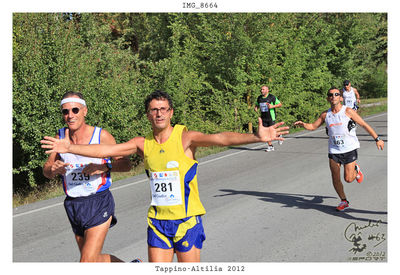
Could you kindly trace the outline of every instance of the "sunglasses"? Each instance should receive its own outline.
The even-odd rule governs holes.
[[[330,97],[336,96],[340,96],[340,93],[327,93],[327,96]]]
[[[78,114],[80,110],[80,108],[76,107],[75,107],[71,109],[62,109],[62,114],[64,115],[68,115],[70,110],[73,110],[71,111],[75,114]]]

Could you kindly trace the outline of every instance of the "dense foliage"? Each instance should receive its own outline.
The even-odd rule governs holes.
[[[46,182],[42,175],[41,168],[47,157],[38,143],[44,135],[55,135],[57,129],[63,126],[59,107],[60,97],[67,90],[83,91],[89,109],[88,124],[101,126],[111,132],[119,143],[138,135],[143,135],[151,129],[144,115],[143,101],[147,94],[157,89],[165,90],[173,96],[175,110],[174,122],[187,125],[189,129],[210,132],[227,130],[240,131],[251,131],[251,124],[256,124],[257,115],[253,108],[262,84],[267,84],[284,106],[278,110],[278,120],[284,120],[289,124],[299,119],[307,121],[313,120],[327,106],[325,95],[330,86],[341,86],[343,79],[350,79],[363,98],[386,96],[387,14],[369,13],[309,13],[244,13],[236,14],[216,13],[212,14],[202,13],[175,14],[97,13],[64,14],[60,13],[14,13],[13,18],[13,168],[14,192],[29,191]]]

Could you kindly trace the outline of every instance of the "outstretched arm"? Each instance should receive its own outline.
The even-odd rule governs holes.
[[[346,110],[346,114],[359,125],[365,129],[372,137],[372,138],[376,140],[376,139],[378,136],[378,135],[370,125],[363,120],[359,114],[352,109],[351,108],[347,108]],[[376,143],[377,148],[383,150],[384,146],[384,141],[382,140],[377,140]]]
[[[110,171],[115,172],[127,172],[131,170],[132,166],[132,164],[128,156],[123,157],[119,156],[120,157],[113,157],[112,163],[112,167]],[[99,164],[95,163],[90,163],[83,169],[83,173],[89,174],[90,175],[101,174],[105,172],[109,171],[109,167],[104,163]],[[116,144],[115,138],[106,130],[104,128],[101,132],[100,139],[100,144],[108,144],[112,145]]]
[[[324,123],[326,115],[327,111],[323,112],[315,122],[311,123],[305,123],[302,121],[297,121],[293,124],[296,126],[298,126],[302,127],[307,130],[312,131],[317,129],[318,128]]]
[[[259,117],[259,125],[257,133],[253,134],[240,133],[232,132],[223,132],[215,134],[205,134],[200,132],[190,131],[185,133],[185,141],[186,148],[190,146],[198,147],[219,146],[226,146],[246,144],[260,142],[265,142],[273,140],[285,140],[279,135],[289,134],[288,127],[281,127],[285,122],[281,122],[269,127],[262,126],[262,121]]]
[[[67,128],[65,134],[66,138],[62,139],[58,139],[51,137],[45,135],[44,140],[40,140],[43,145],[40,147],[50,150],[45,151],[46,154],[57,153],[69,153],[98,158],[100,158],[126,156],[137,153],[137,149],[136,138],[132,139],[127,142],[119,144],[99,144],[81,145],[71,144],[69,137],[69,131]]]

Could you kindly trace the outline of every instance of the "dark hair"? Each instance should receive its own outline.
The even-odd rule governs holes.
[[[161,100],[168,100],[169,106],[172,110],[173,108],[173,103],[171,98],[169,94],[163,91],[157,90],[148,95],[144,102],[145,108],[145,113],[146,111],[147,113],[150,102],[154,99]]]
[[[68,92],[65,92],[61,99],[62,100],[66,98],[72,97],[73,96],[77,96],[82,99],[84,99],[83,94],[79,92],[70,91],[66,91]]]

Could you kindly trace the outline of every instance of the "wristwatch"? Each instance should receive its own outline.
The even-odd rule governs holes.
[[[377,142],[381,139],[380,138],[378,135],[375,139],[376,143]]]
[[[106,165],[107,169],[108,167],[108,172],[110,172],[112,168],[112,163],[110,162],[111,163],[107,162]]]

